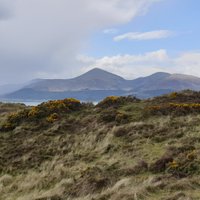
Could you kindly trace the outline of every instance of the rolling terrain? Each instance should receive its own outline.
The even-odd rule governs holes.
[[[26,107],[20,104],[1,104],[0,111],[0,200],[120,200],[200,200],[200,133],[200,92],[184,91],[179,93],[174,93],[145,100],[141,100],[134,97],[108,97],[95,106],[89,103],[81,103],[75,99],[67,99],[47,102],[34,107]]]
[[[68,97],[71,97],[79,99],[82,101],[99,101],[110,95],[124,96],[131,95],[137,96],[139,98],[147,98],[154,97],[160,95],[169,93],[175,91],[179,91],[189,89],[193,90],[198,91],[200,90],[200,78],[192,76],[180,74],[172,74],[160,72],[154,74],[146,77],[139,78],[132,80],[127,80],[121,77],[106,71],[96,68],[84,74],[75,78],[69,79],[38,79],[18,90],[8,94],[1,97],[6,99],[29,100],[43,100],[60,99]]]

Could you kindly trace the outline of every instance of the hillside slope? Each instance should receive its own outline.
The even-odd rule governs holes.
[[[174,93],[149,100],[141,100],[130,97],[108,97],[96,106],[89,104],[81,104],[78,100],[68,99],[44,103],[36,107],[19,108],[19,112],[9,115],[0,115],[1,120],[0,127],[0,200],[108,200],[146,200],[177,200],[200,199],[200,133],[200,93],[189,91]]]
[[[199,91],[200,89],[200,78],[188,75],[178,74],[172,74],[160,72],[159,72],[149,76],[141,78],[136,79],[132,81],[130,81],[133,88],[133,92],[138,96],[144,98],[154,97],[160,95],[169,93],[175,91],[179,91],[183,90],[188,89]]]
[[[38,91],[59,92],[73,91],[90,90],[118,90],[122,89],[125,81],[126,80],[121,77],[116,75],[100,69],[96,68],[95,68],[75,78],[69,79],[48,79],[44,80],[42,79],[37,82],[34,83],[26,86],[26,88],[30,88],[35,90]]]

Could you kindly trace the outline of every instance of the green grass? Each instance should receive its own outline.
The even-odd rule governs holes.
[[[113,104],[97,106],[87,105],[81,106],[71,112],[62,112],[55,110],[59,115],[59,119],[51,123],[47,122],[45,113],[38,119],[32,119],[23,118],[16,124],[13,130],[0,130],[0,200],[106,200],[152,200],[156,199],[165,200],[200,199],[200,154],[200,124],[200,115],[196,113],[190,113],[183,115],[175,115],[170,112],[166,115],[147,115],[146,107],[157,104],[162,106],[163,102],[169,101],[171,97],[166,96],[146,101],[133,100],[124,98],[119,99]],[[7,118],[10,113],[26,109],[31,110],[20,105],[7,105],[1,104],[0,109],[4,110],[0,116],[1,120],[0,128],[8,119]],[[180,165],[175,169],[170,169],[170,162],[165,158],[175,160]],[[197,101],[192,92],[190,97],[188,93],[186,99]],[[184,95],[180,95],[183,103]],[[177,96],[175,101],[179,103]],[[48,108],[39,107],[44,110]]]

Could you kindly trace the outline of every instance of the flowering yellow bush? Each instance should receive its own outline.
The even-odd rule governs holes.
[[[40,107],[46,107],[48,111],[53,112],[58,110],[62,111],[75,110],[81,106],[81,105],[80,101],[72,98],[67,98],[69,99],[60,100],[50,101],[43,104],[42,103]]]
[[[113,103],[117,101],[119,98],[118,96],[110,96],[106,98],[101,102],[104,103],[108,103],[113,102]]]
[[[8,116],[7,121],[12,124],[17,124],[22,120],[26,118],[27,118],[28,113],[29,111],[25,109],[19,112],[13,113]]]
[[[18,113],[13,113],[9,115],[8,118],[9,122],[15,122],[19,117]]]
[[[110,96],[106,98],[108,99],[107,100],[115,101],[119,99],[119,97],[117,96]]]
[[[47,122],[52,123],[56,121],[58,121],[59,117],[60,116],[56,113],[55,113],[51,114],[51,115],[47,117]]]
[[[169,163],[169,168],[171,169],[175,169],[179,167],[179,165],[174,159],[173,161]]]
[[[36,117],[39,113],[39,108],[38,107],[34,107],[29,111],[28,116],[29,117]]]
[[[102,101],[98,104],[98,107],[107,108],[105,107],[115,106],[120,103],[120,97],[114,96],[110,96],[108,97],[107,97]]]
[[[48,121],[52,123],[59,119],[58,114],[56,113],[62,114],[63,113],[64,114],[70,111],[75,111],[80,109],[82,105],[80,101],[72,98],[68,98],[68,99],[61,100],[49,101],[33,107],[30,109],[25,109],[19,112],[14,113],[9,115],[6,122],[2,127],[3,130],[9,130],[13,129],[17,126],[23,121],[25,121],[29,120],[32,122],[42,122],[41,120],[43,119]]]
[[[49,101],[41,104],[32,108],[29,112],[28,115],[29,118],[40,118],[50,116],[54,114],[55,117],[55,113],[64,113],[68,111],[78,110],[81,105],[80,101],[77,100],[72,98],[69,98],[69,99]]]
[[[194,150],[188,150],[185,152],[179,152],[176,156],[176,160],[174,160],[168,164],[168,166],[167,171],[178,177],[190,175],[192,172],[192,174],[197,171],[199,170],[199,162],[197,158],[198,153]]]

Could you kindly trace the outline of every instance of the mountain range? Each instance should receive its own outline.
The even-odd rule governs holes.
[[[60,99],[64,98],[69,97],[77,98],[83,101],[98,101],[106,97],[111,95],[122,96],[132,95],[136,96],[140,98],[148,98],[168,93],[175,91],[179,91],[183,90],[188,89],[199,91],[200,89],[200,78],[194,76],[179,74],[172,74],[163,72],[159,72],[146,77],[143,77],[132,80],[127,80],[119,76],[114,74],[98,68],[94,68],[80,76],[70,79],[37,79],[22,87],[22,88],[10,93],[0,96],[5,99],[26,100],[39,100]]]

